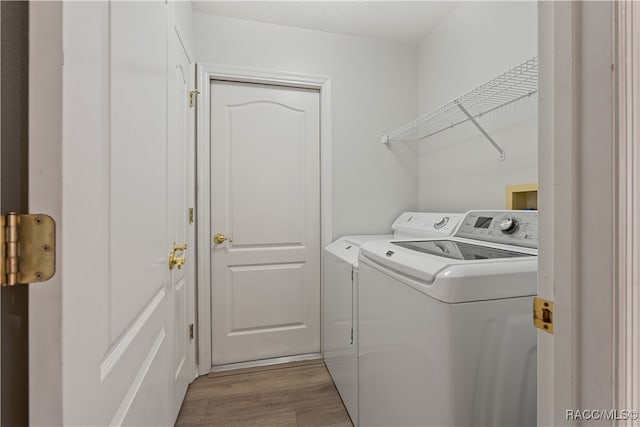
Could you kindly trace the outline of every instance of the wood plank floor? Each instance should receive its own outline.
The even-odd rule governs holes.
[[[281,427],[352,427],[351,422],[329,374],[322,360],[303,362],[214,373],[199,378],[190,385],[175,426],[194,427],[208,426],[243,427],[266,426]]]

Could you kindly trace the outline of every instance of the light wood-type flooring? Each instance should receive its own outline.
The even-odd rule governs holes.
[[[243,427],[265,426],[282,427],[352,427],[350,420],[332,380],[322,360],[315,360],[264,367],[214,373],[196,379],[189,387],[175,426],[194,427],[208,426]]]

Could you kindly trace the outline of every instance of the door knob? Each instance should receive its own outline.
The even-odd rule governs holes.
[[[224,236],[224,235],[220,233],[216,233],[213,237],[213,241],[217,244],[221,244],[225,241],[233,242],[232,238]]]
[[[187,251],[187,244],[177,245],[174,241],[173,247],[173,251],[169,255],[169,267],[171,271],[175,266],[180,270],[186,261],[185,255],[182,255],[183,252]],[[179,252],[182,256],[176,256]]]
[[[185,256],[176,256],[176,252],[175,251],[171,251],[169,255],[169,266],[170,270],[173,270],[176,265],[179,270],[180,270],[185,263],[186,261]]]

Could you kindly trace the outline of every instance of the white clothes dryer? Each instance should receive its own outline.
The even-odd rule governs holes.
[[[359,257],[359,426],[523,426],[536,424],[536,332],[531,319],[532,300],[537,288],[537,250],[538,220],[536,211],[471,211],[466,214],[452,238],[400,241],[368,242],[362,246]]]
[[[358,425],[357,341],[358,337],[357,298],[358,266],[358,253],[361,245],[369,241],[400,239],[416,239],[434,237],[446,237],[451,235],[464,214],[412,212],[405,212],[398,217],[392,226],[393,235],[381,235],[347,236],[340,238],[325,248],[324,269],[323,314],[323,353],[325,362],[354,425]]]

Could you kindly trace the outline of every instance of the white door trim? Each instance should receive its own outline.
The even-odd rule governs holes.
[[[640,280],[640,199],[638,193],[640,186],[640,124],[637,117],[640,112],[640,46],[637,42],[640,38],[640,5],[635,2],[616,2],[615,6],[616,76],[616,88],[617,164],[617,190],[618,202],[616,248],[617,253],[616,302],[617,321],[616,326],[617,355],[615,360],[616,364],[616,386],[614,407],[621,408],[636,409],[640,408],[640,329],[637,325],[640,320],[640,293],[637,286]],[[634,421],[626,420],[620,425],[632,425]]]
[[[63,165],[62,151],[63,139],[63,90],[62,86],[63,76],[63,8],[67,6],[60,2],[31,2],[29,8],[29,206],[31,212],[45,212],[57,219],[58,248],[62,243],[62,225],[60,221],[63,211],[62,197],[63,191],[62,181]],[[31,425],[63,425],[63,360],[62,356],[63,276],[66,272],[62,270],[64,254],[59,250],[56,256],[56,274],[47,283],[29,288],[29,421]]]
[[[619,343],[616,334],[616,246],[618,203],[616,182],[618,174],[616,156],[615,88],[612,67],[615,55],[614,44],[615,3],[601,2],[539,2],[538,10],[540,74],[539,79],[539,195],[540,219],[538,295],[554,301],[554,335],[538,331],[538,425],[570,425],[583,424],[571,419],[571,410],[633,409],[637,408],[615,408],[615,360]]]
[[[332,241],[332,172],[331,77],[214,64],[200,63],[197,67],[197,88],[200,92],[197,103],[197,179],[197,276],[198,368],[198,374],[203,375],[209,373],[212,365],[211,302],[211,262],[210,253],[211,249],[210,208],[210,146],[209,142],[210,128],[210,80],[223,80],[250,83],[258,83],[320,90],[320,161],[321,247],[323,248]],[[321,272],[323,263],[321,255]]]
[[[575,42],[575,15],[572,2],[551,3],[541,2],[538,7],[539,61],[539,123],[538,127],[539,185],[539,242],[538,295],[545,299],[554,301],[554,327],[557,335],[575,336],[576,311],[559,309],[574,306],[574,291],[578,284],[575,270],[578,238],[577,222],[573,221],[577,214],[576,188],[578,179],[576,175],[575,154],[578,150],[574,124],[575,120],[575,82],[576,65],[575,50],[571,49]],[[553,335],[538,332],[538,403],[537,425],[554,425],[561,417],[558,407],[575,408],[577,367],[573,364],[576,344],[574,340],[555,340]],[[552,232],[555,221],[568,225],[558,233]],[[563,55],[555,55],[555,46],[563,46]],[[557,253],[565,254],[560,265],[556,265]],[[553,360],[549,367],[544,357],[549,354]],[[558,353],[566,354],[567,358],[555,358]],[[565,286],[555,287],[555,281]]]

